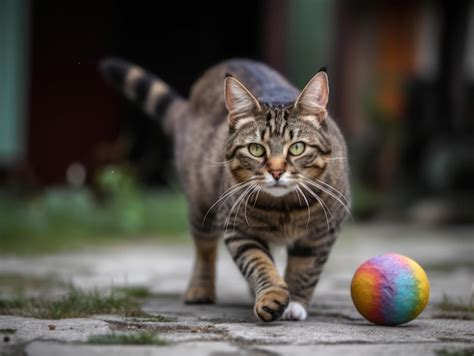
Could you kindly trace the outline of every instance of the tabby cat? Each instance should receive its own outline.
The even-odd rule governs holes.
[[[254,313],[264,322],[278,319],[305,320],[311,297],[338,232],[349,211],[349,189],[345,142],[335,122],[328,116],[327,109],[329,91],[327,73],[323,70],[317,73],[300,92],[279,74],[264,64],[248,60],[228,60],[209,69],[194,85],[189,99],[182,99],[164,82],[139,67],[118,59],[106,59],[101,64],[101,71],[110,82],[153,117],[162,122],[164,129],[174,140],[174,150],[178,173],[188,201],[190,227],[195,246],[195,262],[189,286],[184,296],[185,303],[215,303],[215,270],[218,239],[222,234],[230,254],[255,294]],[[286,245],[288,254],[287,266],[284,277],[280,276],[275,266],[269,246],[274,243]]]

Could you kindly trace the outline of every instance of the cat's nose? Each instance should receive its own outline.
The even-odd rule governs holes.
[[[271,170],[270,173],[276,181],[278,181],[283,173],[284,173],[284,170]]]

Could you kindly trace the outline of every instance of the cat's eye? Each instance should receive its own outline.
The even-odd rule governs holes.
[[[302,142],[296,142],[289,147],[289,153],[294,156],[296,156],[300,155],[304,152],[305,148],[305,144]]]
[[[248,145],[248,149],[251,154],[256,157],[261,157],[265,154],[265,150],[264,146],[261,145],[256,143],[251,143]]]

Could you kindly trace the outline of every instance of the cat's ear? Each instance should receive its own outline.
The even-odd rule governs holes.
[[[321,123],[327,116],[327,106],[329,94],[328,76],[325,70],[321,70],[309,81],[296,100],[294,106],[295,109],[300,110],[302,117],[308,120],[317,120],[317,123]]]
[[[253,113],[261,111],[261,105],[252,93],[237,79],[229,74],[227,74],[225,80],[225,89],[224,91],[226,107],[229,114],[229,124],[232,126],[236,125],[240,119],[248,118]]]

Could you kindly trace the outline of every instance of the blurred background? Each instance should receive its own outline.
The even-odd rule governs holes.
[[[247,57],[262,61],[276,68],[300,89],[321,66],[327,65],[330,79],[330,112],[340,126],[348,142],[353,194],[353,215],[356,223],[373,220],[423,224],[468,224],[474,222],[474,25],[474,1],[445,1],[293,0],[239,1],[232,5],[224,1],[193,2],[98,1],[0,0],[0,249],[6,252],[32,252],[148,236],[187,242],[186,204],[177,184],[170,143],[159,127],[105,83],[96,69],[101,58],[109,56],[123,57],[156,73],[184,96],[203,71],[221,60],[233,57]]]

